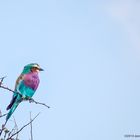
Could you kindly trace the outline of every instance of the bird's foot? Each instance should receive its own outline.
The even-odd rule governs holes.
[[[32,98],[27,96],[24,96],[23,94],[22,99],[23,100],[27,101],[28,100],[32,100]]]
[[[22,95],[21,98],[21,100],[26,100],[26,96],[24,95]]]
[[[30,97],[29,100],[30,103],[34,102],[34,99]]]

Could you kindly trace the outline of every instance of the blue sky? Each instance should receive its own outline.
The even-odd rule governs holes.
[[[139,89],[140,79],[140,43],[139,39],[140,31],[140,27],[139,11],[140,2],[135,0],[105,1],[77,0],[66,1],[62,0],[58,1],[54,0],[49,1],[41,0],[19,1],[15,0],[13,1],[0,1],[0,31],[1,69],[0,76],[8,75],[3,84],[11,88],[14,88],[15,81],[25,65],[32,62],[37,62],[46,70],[40,74],[41,83],[33,99],[49,104],[51,108],[47,109],[42,106],[26,103],[21,103],[14,113],[15,119],[20,127],[29,121],[29,112],[32,111],[32,115],[35,115],[39,112],[41,112],[40,116],[34,121],[33,126],[34,140],[44,139],[55,140],[103,140],[123,140],[125,134],[139,134],[139,120],[140,116],[139,109],[140,87]],[[12,94],[1,89],[0,108],[4,114],[5,109],[11,99]],[[22,140],[29,139],[30,135],[29,128],[27,128],[19,135]],[[7,125],[8,128],[13,128],[13,124],[12,119]],[[0,123],[4,121],[2,119]]]

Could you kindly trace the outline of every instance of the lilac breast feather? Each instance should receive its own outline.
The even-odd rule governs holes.
[[[36,90],[38,86],[40,81],[38,75],[38,73],[36,72],[31,72],[29,73],[24,75],[24,84],[28,87],[33,88],[31,89]]]

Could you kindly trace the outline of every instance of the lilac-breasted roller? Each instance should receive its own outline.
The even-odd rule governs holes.
[[[23,99],[29,99],[33,96],[35,92],[38,87],[39,83],[40,82],[39,77],[38,75],[39,71],[43,71],[43,69],[36,63],[33,63],[26,65],[23,70],[21,74],[18,78],[16,82],[14,93],[12,99],[10,103],[7,107],[7,110],[11,109],[10,110],[7,115],[6,118],[6,123],[8,120],[11,116],[19,104]],[[21,94],[18,94],[19,93]]]

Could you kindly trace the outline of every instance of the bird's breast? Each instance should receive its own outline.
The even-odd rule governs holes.
[[[29,74],[24,75],[24,84],[29,87],[33,89],[34,90],[36,90],[39,84],[39,79],[38,74],[29,73]]]

